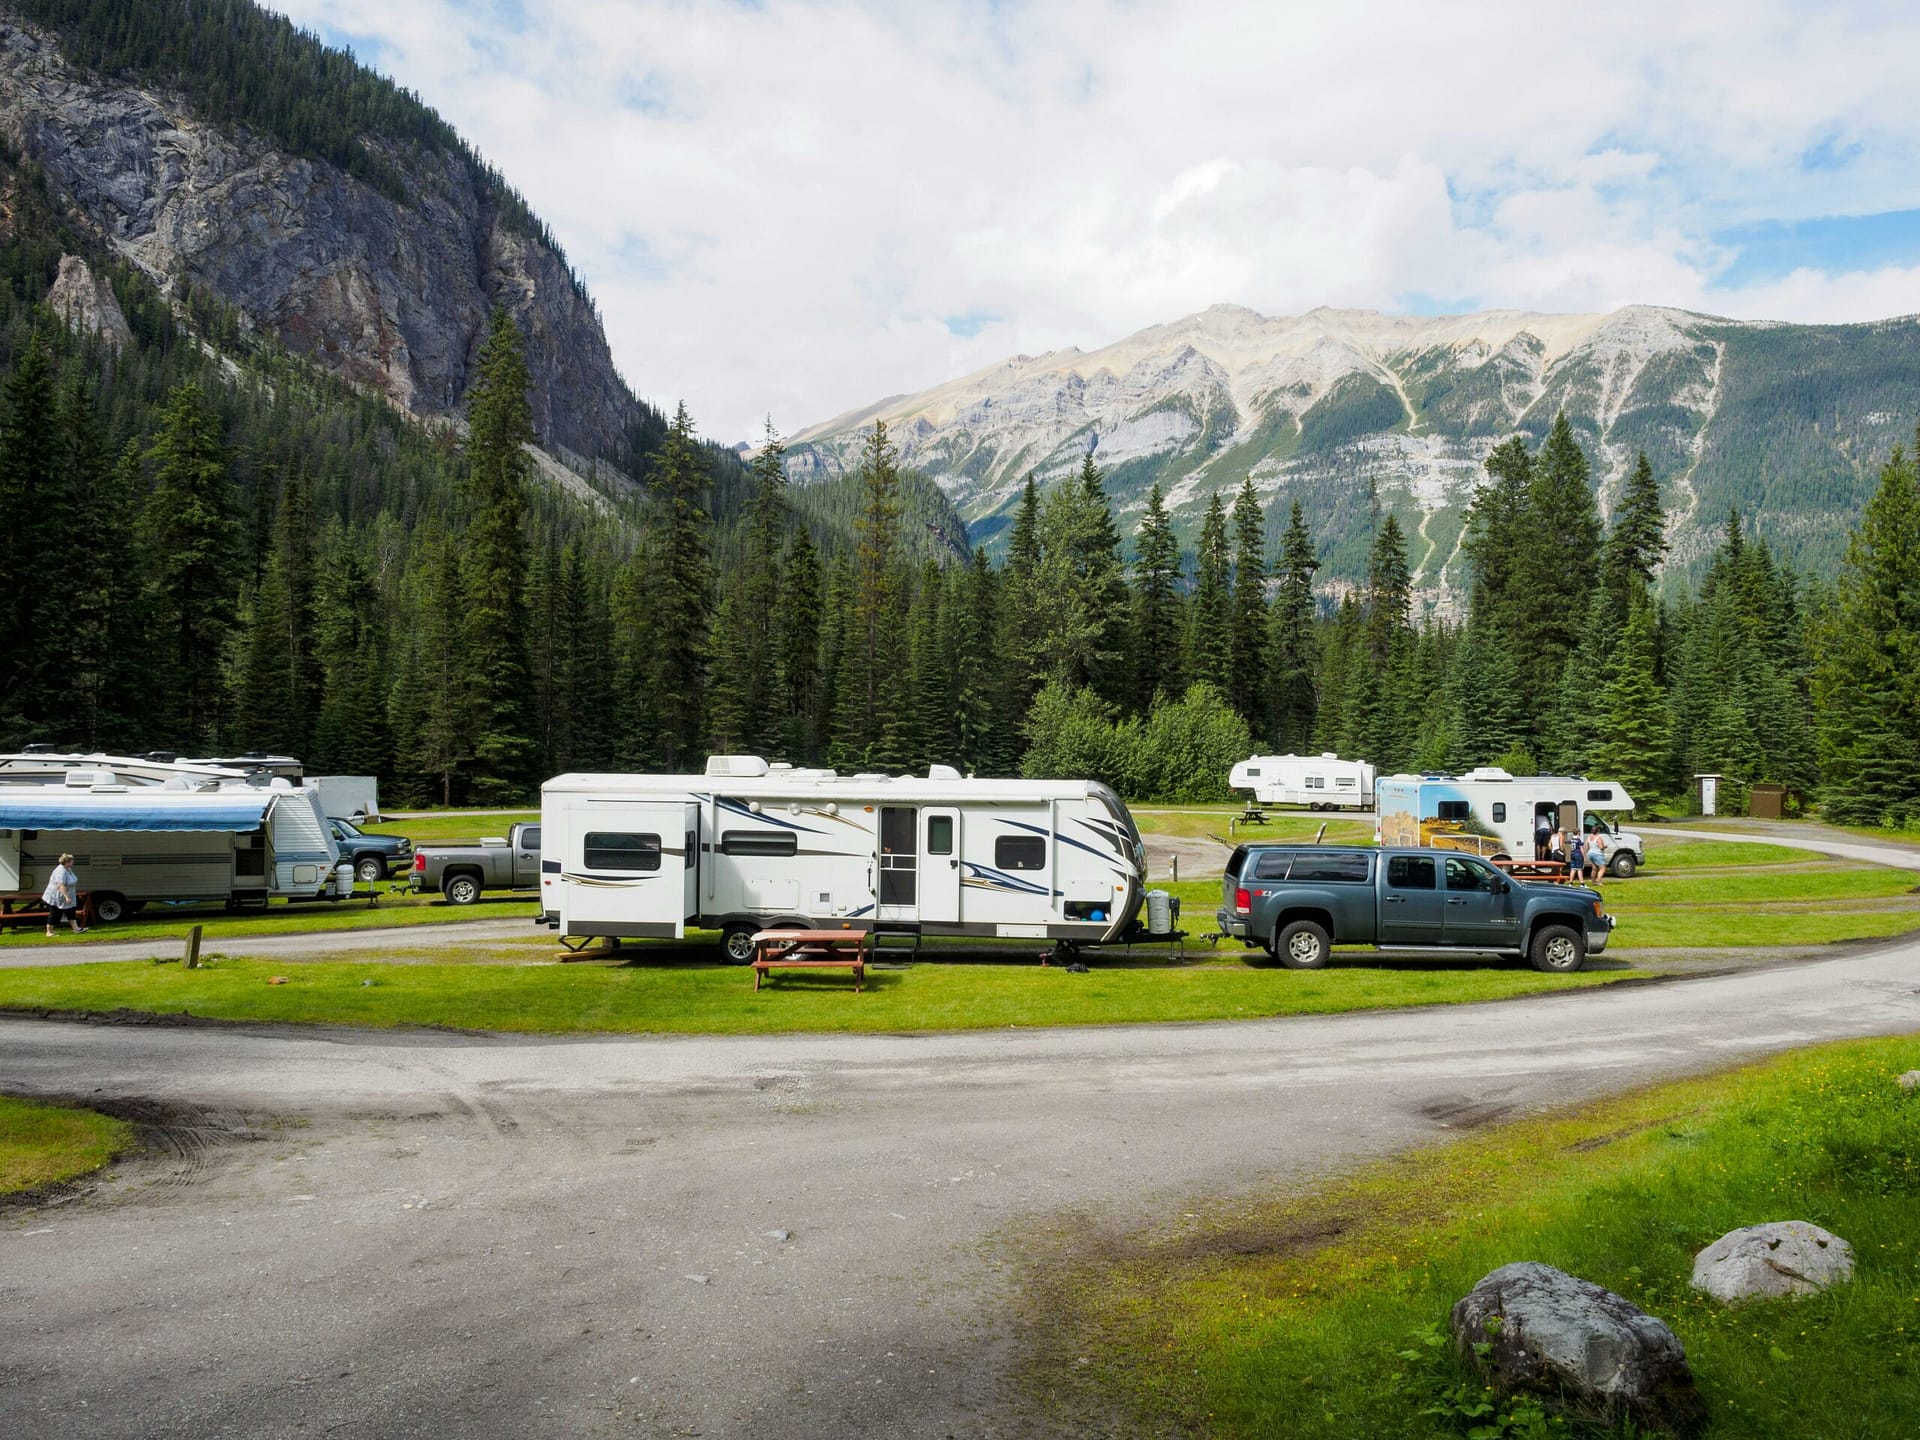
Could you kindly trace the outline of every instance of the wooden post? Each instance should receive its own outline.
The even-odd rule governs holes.
[[[1171,878],[1173,882],[1177,883],[1179,878],[1179,858],[1177,853],[1171,857]]]
[[[183,967],[187,969],[201,968],[199,959],[203,925],[193,925],[187,935]]]

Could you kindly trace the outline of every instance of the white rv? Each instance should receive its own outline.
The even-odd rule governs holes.
[[[1234,766],[1229,777],[1230,788],[1251,791],[1255,800],[1265,805],[1304,805],[1315,811],[1339,809],[1370,809],[1374,802],[1376,768],[1367,762],[1341,759],[1332,751],[1316,756],[1252,756]]]
[[[971,779],[938,765],[925,776],[842,775],[741,756],[710,758],[705,775],[561,775],[542,787],[542,917],[566,939],[581,937],[682,937],[689,926],[720,929],[729,959],[750,960],[754,932],[778,927],[871,929],[928,935],[1026,937],[1089,945],[1118,941],[1131,929],[1142,899],[1145,854],[1130,815],[1117,794],[1098,782]]]
[[[262,904],[274,896],[303,899],[337,898],[352,891],[352,866],[344,868],[313,787],[295,787],[280,779],[265,784],[198,782],[179,777],[165,786],[122,785],[110,773],[71,770],[61,785],[0,785],[0,894],[37,898],[61,852],[73,852],[82,890],[92,895],[97,919],[109,924],[153,901],[223,901],[233,905]]]
[[[361,823],[378,823],[381,817],[377,789],[377,776],[316,776],[307,781],[319,790],[322,806],[329,817]]]
[[[109,779],[104,782],[136,786],[158,786],[181,779],[213,783],[246,780],[248,772],[222,762],[183,760],[163,752],[130,755],[105,752],[61,752],[49,746],[31,746],[20,752],[0,753],[0,785],[60,785],[71,771],[87,771],[92,783],[105,771]]]
[[[1631,811],[1635,803],[1620,784],[1577,777],[1516,777],[1500,768],[1481,768],[1458,777],[1397,775],[1379,781],[1376,787],[1376,841],[1383,845],[1453,848],[1497,858],[1532,858],[1536,823],[1543,816],[1553,827],[1575,830],[1602,828],[1607,832],[1609,874],[1628,878],[1645,862],[1644,842],[1639,834],[1619,829],[1617,816]]]

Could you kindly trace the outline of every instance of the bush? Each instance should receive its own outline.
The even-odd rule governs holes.
[[[1050,684],[1037,695],[1026,725],[1029,747],[1021,771],[1030,778],[1099,779],[1132,798],[1183,803],[1215,802],[1230,799],[1227,782],[1232,766],[1252,751],[1252,737],[1243,720],[1215,686],[1199,682],[1177,701],[1156,703],[1145,717],[1115,721],[1113,710],[1089,690]]]

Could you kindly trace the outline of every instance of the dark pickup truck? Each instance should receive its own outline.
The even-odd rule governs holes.
[[[1226,872],[1218,920],[1223,933],[1266,948],[1280,964],[1299,970],[1325,966],[1333,944],[1369,944],[1386,951],[1481,952],[1524,956],[1537,970],[1567,974],[1581,969],[1588,955],[1603,952],[1613,925],[1597,892],[1586,888],[1514,880],[1486,860],[1449,850],[1295,845],[1243,845],[1233,852]]]

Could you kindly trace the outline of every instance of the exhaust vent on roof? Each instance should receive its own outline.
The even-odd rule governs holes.
[[[934,764],[929,767],[927,778],[931,780],[959,780],[962,776],[957,769],[951,766],[939,764]]]
[[[707,777],[738,778],[749,778],[764,777],[768,772],[768,764],[762,757],[746,755],[722,755],[708,757],[705,772]]]

